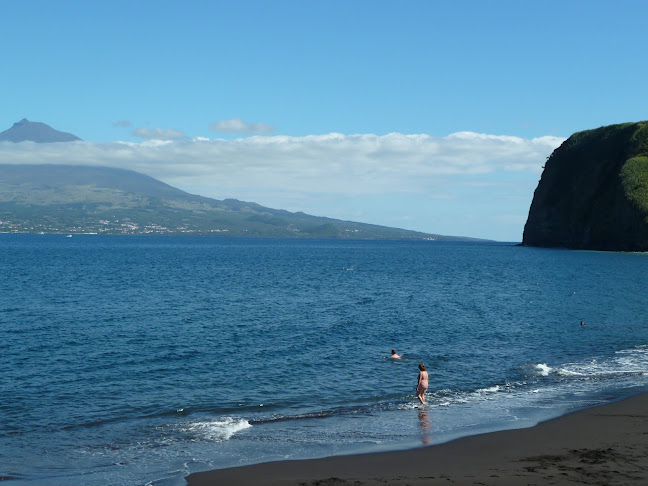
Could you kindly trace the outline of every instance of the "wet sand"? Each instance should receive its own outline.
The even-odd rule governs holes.
[[[642,394],[622,401],[569,414],[540,424],[531,428],[502,431],[463,438],[448,443],[409,450],[294,461],[282,461],[192,474],[186,478],[190,486],[216,485],[221,486],[355,486],[400,485],[404,486],[441,485],[585,485],[648,485],[648,394]]]

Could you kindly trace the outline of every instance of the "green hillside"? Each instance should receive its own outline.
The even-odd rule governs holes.
[[[193,195],[136,172],[112,168],[47,165],[20,166],[16,165],[0,165],[0,232],[61,233],[150,234],[188,234],[230,236],[326,238],[395,239],[469,239],[429,234],[388,227],[339,220],[268,208],[254,203],[231,199],[219,200]]]

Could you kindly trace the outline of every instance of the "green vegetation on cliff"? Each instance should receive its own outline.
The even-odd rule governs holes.
[[[621,251],[648,251],[648,121],[607,126],[575,133],[558,148],[549,158],[535,193],[524,232],[523,245]]]
[[[622,181],[627,197],[640,212],[644,218],[648,218],[648,156],[637,156],[627,160],[621,171]],[[648,224],[648,219],[645,220]]]

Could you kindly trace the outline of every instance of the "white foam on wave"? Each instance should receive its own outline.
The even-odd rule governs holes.
[[[230,439],[233,435],[242,430],[253,427],[247,420],[239,418],[226,417],[214,420],[190,422],[183,427],[183,431],[193,436],[198,440],[206,440],[218,442],[222,442]]]
[[[417,401],[412,400],[411,402],[408,402],[400,404],[396,407],[396,409],[401,410],[410,410],[415,409],[419,407],[419,402]]]
[[[448,408],[465,405],[471,407],[490,402],[492,407],[503,407],[507,409],[517,404],[523,407],[537,408],[542,404],[550,403],[551,397],[578,396],[607,388],[634,386],[638,384],[647,384],[648,368],[648,345],[619,351],[610,356],[586,359],[582,361],[557,363],[550,365],[546,363],[525,363],[520,369],[524,376],[535,377],[527,380],[489,385],[471,391],[447,389],[436,390],[428,393],[428,407],[433,408],[439,407]],[[416,408],[418,403],[412,396],[412,402],[398,408]]]
[[[433,392],[428,394],[428,405],[431,407],[451,407],[457,405],[461,405],[493,400],[500,396],[508,396],[510,392],[516,389],[520,383],[508,383],[486,387],[469,392],[446,389]]]
[[[567,377],[574,376],[572,377],[581,376],[586,376],[586,373],[580,372],[573,369],[564,368],[560,368],[555,373],[559,376]]]
[[[534,366],[534,370],[538,376],[549,376],[549,374],[553,371],[551,367],[544,363],[539,363]]]
[[[495,393],[501,390],[501,388],[498,384],[494,386],[480,389],[476,390],[477,395],[478,394],[486,394]]]
[[[617,351],[613,357],[601,359],[592,359],[586,362],[572,363],[567,363],[561,366],[557,371],[557,375],[565,377],[578,377],[586,379],[606,379],[618,377],[637,375],[646,375],[648,372],[648,346],[640,346],[640,347]]]

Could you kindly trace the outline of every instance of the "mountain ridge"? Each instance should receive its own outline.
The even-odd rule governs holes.
[[[255,203],[232,199],[218,200],[188,193],[146,175],[127,169],[64,165],[20,165],[0,164],[0,231],[36,233],[174,234],[186,234],[232,236],[373,239],[462,240],[479,240],[475,238],[439,235],[350,221],[346,221],[265,207]]]
[[[64,142],[81,141],[82,139],[70,133],[59,131],[44,123],[40,122],[32,122],[24,118],[18,122],[14,123],[12,127],[0,133],[0,142],[4,141],[16,143],[27,141],[38,143],[51,143]]]
[[[218,200],[188,193],[151,177],[131,170],[105,167],[51,164],[15,165],[0,163],[0,232],[55,233],[160,234],[193,234],[227,236],[330,238],[355,238],[479,240],[475,238],[437,235],[414,231],[342,220],[268,208],[256,203],[232,199]],[[0,134],[0,142],[25,142],[45,143],[81,141],[76,135],[58,131],[41,122],[31,122],[25,118]]]

